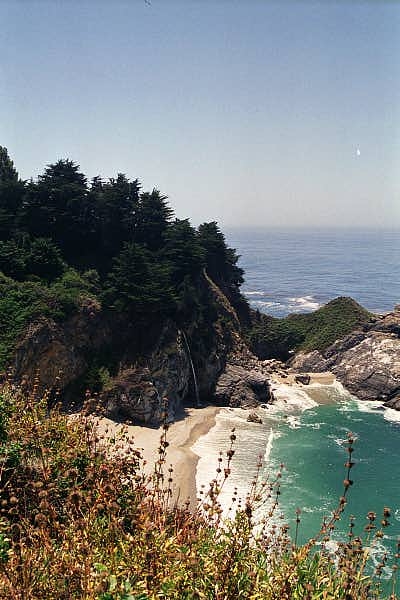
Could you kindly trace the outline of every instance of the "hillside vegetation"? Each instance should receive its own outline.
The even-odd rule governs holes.
[[[326,550],[331,533],[345,506],[349,488],[353,439],[349,438],[343,494],[334,513],[326,519],[320,532],[304,546],[296,546],[296,531],[289,540],[287,527],[277,519],[280,472],[263,481],[261,470],[246,499],[233,498],[232,507],[238,511],[225,521],[222,517],[217,495],[234,466],[234,431],[216,467],[215,478],[204,492],[195,510],[190,512],[187,505],[176,506],[171,499],[174,473],[168,467],[168,440],[166,425],[160,440],[159,457],[150,476],[145,476],[141,454],[124,432],[107,442],[99,434],[93,419],[82,416],[69,418],[54,409],[49,411],[50,396],[38,397],[35,389],[29,395],[6,383],[0,394],[0,600],[155,600],[160,598],[182,600],[284,600],[351,599],[364,600],[381,597],[380,576],[387,561],[384,557],[368,578],[368,553],[350,525],[347,541],[340,543],[334,556]],[[375,526],[376,514],[368,513],[367,545],[374,544],[383,535],[382,530],[389,525],[390,511],[385,509],[380,526]],[[256,509],[262,507],[263,521],[256,520]],[[392,600],[396,599],[394,578]],[[296,525],[301,527],[300,510]]]
[[[248,331],[248,341],[254,352],[261,358],[279,358],[285,360],[290,356],[290,352],[300,350],[308,351],[317,350],[322,351],[337,340],[347,335],[357,328],[363,327],[372,321],[374,316],[352,299],[347,297],[340,297],[331,301],[314,312],[306,314],[292,314],[285,318],[280,319],[258,313],[253,316],[252,328]]]
[[[200,280],[204,269],[238,310],[247,313],[248,307],[239,290],[243,273],[237,265],[238,255],[225,244],[224,236],[215,222],[205,223],[194,229],[188,219],[176,219],[166,197],[157,190],[143,191],[138,180],[131,180],[119,172],[115,178],[104,180],[98,176],[89,181],[76,164],[68,159],[49,165],[37,180],[21,181],[6,149],[0,146],[0,371],[11,362],[18,338],[29,323],[42,315],[61,321],[85,306],[96,305],[106,313],[124,314],[126,322],[135,323],[135,339],[145,339],[150,324],[161,330],[167,319],[171,319],[184,330],[188,322],[196,321],[204,332],[213,318],[213,310],[201,292]]]

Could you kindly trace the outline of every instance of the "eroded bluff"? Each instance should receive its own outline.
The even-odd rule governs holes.
[[[196,318],[183,326],[171,320],[149,323],[145,327],[124,315],[103,311],[97,303],[90,303],[62,324],[43,317],[30,324],[18,343],[13,367],[16,381],[32,381],[37,374],[43,387],[52,389],[56,383],[68,406],[76,399],[84,395],[86,389],[96,387],[95,404],[110,417],[148,424],[159,423],[166,406],[171,419],[182,407],[211,401],[223,405],[251,407],[270,399],[268,373],[258,368],[259,362],[251,353],[242,339],[240,321],[234,309],[224,294],[205,274],[202,281],[203,302],[208,305],[207,318]]]

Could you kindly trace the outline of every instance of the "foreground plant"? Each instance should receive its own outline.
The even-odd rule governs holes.
[[[208,599],[223,600],[246,598],[253,600],[310,599],[368,599],[379,596],[379,574],[370,578],[366,574],[367,555],[362,542],[351,533],[347,542],[339,546],[337,556],[330,555],[324,546],[343,509],[350,484],[351,450],[349,456],[343,496],[336,511],[313,540],[301,547],[289,539],[287,526],[278,526],[274,520],[278,506],[280,473],[268,481],[260,481],[261,464],[248,496],[241,504],[234,494],[232,518],[224,518],[218,496],[230,472],[236,435],[232,432],[230,448],[218,463],[216,476],[193,511],[185,504],[177,505],[172,498],[172,469],[167,467],[167,425],[162,432],[158,459],[151,474],[145,476],[141,454],[125,432],[109,440],[100,436],[94,419],[83,416],[68,417],[56,409],[49,409],[49,395],[38,398],[37,390],[28,395],[6,383],[0,394],[0,599],[31,600],[85,599],[90,600],[150,600],[164,598],[184,600]],[[256,520],[262,503],[264,517],[261,523]],[[392,598],[396,598],[394,579]]]

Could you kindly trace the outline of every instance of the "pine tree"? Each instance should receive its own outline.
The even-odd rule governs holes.
[[[12,161],[9,157],[7,148],[0,146],[0,240],[7,240],[16,235],[18,227],[18,220],[19,214],[22,204],[24,192],[24,182],[19,180],[17,172]]]

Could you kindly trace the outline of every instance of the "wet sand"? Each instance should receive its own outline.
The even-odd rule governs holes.
[[[310,383],[307,385],[316,384],[326,385],[330,385],[334,383],[336,379],[335,375],[331,372],[327,371],[328,372],[311,372],[309,373],[305,372],[300,375],[310,375]],[[295,382],[295,377],[301,374],[295,373],[289,373],[285,379],[281,376],[273,374],[271,379],[279,383],[285,383],[290,385],[294,385],[302,387],[306,387],[305,384],[300,384]]]

